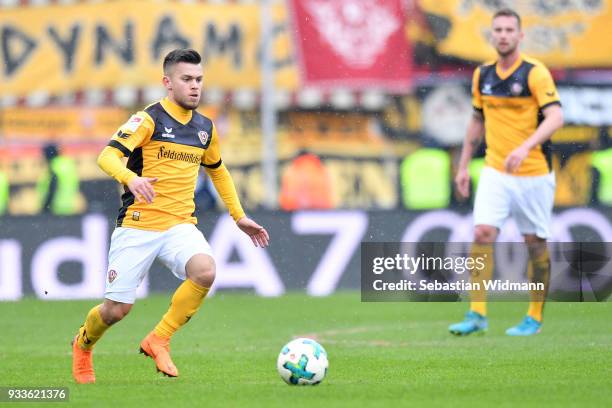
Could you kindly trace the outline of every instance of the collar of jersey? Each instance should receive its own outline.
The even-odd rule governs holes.
[[[497,74],[500,79],[504,80],[511,76],[514,71],[520,66],[524,59],[523,53],[522,55],[521,53],[513,65],[506,70],[502,70],[499,64],[500,63],[496,63],[496,68],[495,66],[496,72]]]
[[[169,114],[176,120],[183,125],[188,124],[192,117],[192,110],[187,110],[170,101],[167,96],[160,101],[160,102],[165,111]]]

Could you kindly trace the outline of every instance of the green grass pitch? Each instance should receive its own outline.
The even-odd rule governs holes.
[[[138,354],[138,344],[166,310],[171,295],[156,295],[138,301],[129,316],[110,330],[97,345],[94,358],[97,378],[95,385],[76,385],[71,378],[70,340],[94,301],[44,302],[31,299],[0,304],[0,386],[69,386],[70,405],[110,407],[205,406],[267,407],[308,406],[317,407],[442,406],[497,407],[534,406],[609,406],[612,402],[612,303],[551,303],[547,305],[542,333],[532,338],[508,338],[503,330],[521,320],[527,303],[492,303],[489,307],[490,330],[485,336],[456,338],[447,333],[448,324],[460,319],[467,305],[455,303],[361,303],[357,293],[341,293],[329,297],[313,298],[296,293],[277,298],[261,298],[250,295],[218,294],[208,300],[200,311],[172,340],[172,356],[180,371],[180,378],[168,379],[156,373],[153,361]],[[328,376],[321,385],[314,387],[292,387],[285,384],[276,373],[276,358],[282,346],[294,336],[313,336],[327,349],[330,362]]]

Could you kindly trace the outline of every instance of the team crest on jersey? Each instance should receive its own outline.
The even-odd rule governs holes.
[[[210,135],[205,131],[199,131],[198,134],[199,139],[203,145],[207,145],[208,141],[209,143]]]
[[[511,93],[516,96],[516,95],[520,95],[523,90],[523,86],[519,83],[518,82],[514,82],[511,86]]]
[[[115,280],[117,276],[117,272],[114,270],[112,269],[108,271],[108,282],[111,283]]]
[[[492,87],[490,83],[485,83],[484,85],[481,93],[484,95],[488,95],[492,93]]]

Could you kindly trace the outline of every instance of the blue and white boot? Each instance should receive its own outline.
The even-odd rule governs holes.
[[[534,335],[540,332],[542,324],[530,316],[526,316],[519,324],[506,330],[506,334],[510,336],[529,336]]]
[[[462,322],[450,325],[448,329],[450,333],[459,336],[463,336],[468,335],[474,333],[485,333],[488,328],[488,322],[486,317],[474,311],[469,311]]]

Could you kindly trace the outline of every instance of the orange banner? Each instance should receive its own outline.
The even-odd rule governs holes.
[[[117,129],[129,116],[129,112],[122,108],[103,108],[80,109],[76,108],[8,108],[0,111],[0,133],[6,141],[56,141],[69,142],[83,140],[108,140]]]

